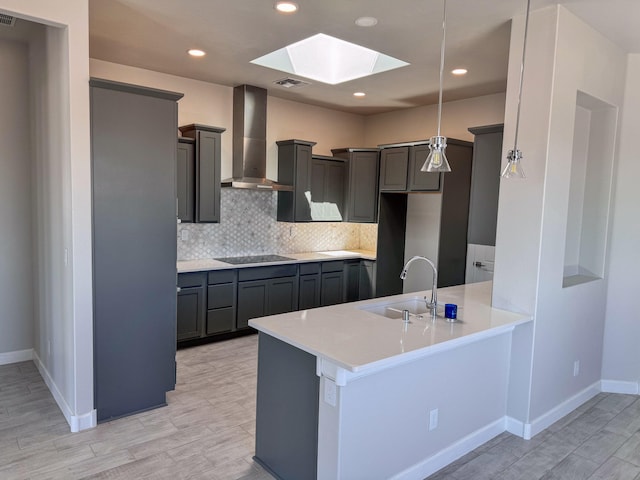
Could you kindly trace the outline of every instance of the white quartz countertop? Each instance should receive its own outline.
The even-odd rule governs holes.
[[[352,376],[359,376],[413,360],[421,357],[511,331],[515,326],[531,321],[531,317],[490,307],[492,282],[478,283],[438,289],[438,304],[453,303],[458,305],[458,321],[451,323],[440,317],[433,321],[428,313],[421,318],[413,317],[408,325],[399,318],[393,319],[370,312],[389,303],[424,299],[425,294],[430,299],[430,291],[391,296],[253,319],[248,324],[258,330],[316,356],[320,363],[325,363]]]
[[[215,270],[243,268],[261,266],[276,265],[297,263],[335,260],[357,258],[372,260],[376,260],[376,252],[374,251],[355,249],[357,250],[342,250],[283,254],[277,254],[292,259],[283,261],[263,263],[237,264],[232,264],[219,261],[212,258],[192,260],[177,261],[177,272],[182,273]]]

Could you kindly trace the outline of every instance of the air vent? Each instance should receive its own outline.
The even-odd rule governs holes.
[[[285,78],[275,81],[274,83],[285,88],[296,88],[305,86],[310,85],[310,82],[308,82],[288,77],[289,78]]]
[[[15,25],[16,17],[4,14],[0,14],[0,25],[9,27],[13,27]]]

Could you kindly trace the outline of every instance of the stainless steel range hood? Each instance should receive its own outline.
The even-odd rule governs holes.
[[[227,187],[262,190],[282,190],[293,191],[293,185],[284,185],[266,178],[266,126],[267,104],[267,90],[262,88],[248,85],[242,85],[234,88],[233,97],[233,146],[232,173],[233,177],[222,181],[222,187]]]

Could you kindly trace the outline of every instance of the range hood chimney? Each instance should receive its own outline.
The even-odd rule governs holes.
[[[267,104],[267,90],[262,88],[248,85],[242,85],[234,88],[233,97],[233,141],[232,178],[223,180],[221,186],[248,189],[271,190],[293,190],[293,186],[281,184],[266,178],[266,126]]]

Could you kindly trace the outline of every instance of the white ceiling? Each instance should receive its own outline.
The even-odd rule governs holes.
[[[267,88],[271,95],[361,114],[370,114],[437,102],[442,10],[442,0],[297,0],[301,10],[293,15],[279,15],[274,8],[274,0],[90,0],[90,56],[94,58],[230,86],[249,84]],[[510,25],[509,19],[526,11],[526,0],[447,0],[447,29],[446,70],[463,65],[470,73],[462,78],[446,74],[444,79],[445,101],[505,91]],[[290,75],[249,63],[253,59],[317,33],[324,33],[374,49],[410,63],[410,66],[332,86],[313,81],[309,86],[287,89],[274,85],[274,81]],[[559,2],[629,52],[640,53],[640,0],[531,0],[532,11]],[[354,21],[361,16],[374,16],[380,21],[374,28],[355,27]],[[199,60],[185,54],[188,48],[203,48],[208,54]],[[368,95],[363,99],[353,98],[354,91],[364,91]]]

